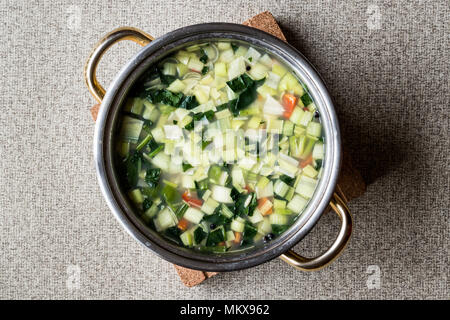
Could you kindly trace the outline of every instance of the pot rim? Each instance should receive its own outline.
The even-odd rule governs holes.
[[[263,31],[242,25],[227,23],[204,23],[181,28],[163,35],[140,50],[121,70],[110,85],[102,102],[96,123],[94,139],[94,157],[98,180],[103,194],[113,214],[129,234],[142,244],[169,262],[189,268],[205,271],[231,271],[252,267],[268,261],[279,256],[290,249],[302,239],[315,225],[328,205],[336,185],[340,167],[341,155],[341,145],[339,125],[332,100],[321,77],[304,56],[289,44]],[[219,38],[243,41],[267,51],[286,63],[307,86],[320,113],[325,136],[325,156],[322,175],[314,194],[307,207],[290,228],[272,242],[260,245],[245,251],[220,254],[205,254],[177,246],[143,224],[135,214],[127,199],[120,190],[114,171],[112,144],[114,140],[113,133],[118,116],[118,109],[132,84],[152,64],[161,59],[172,50],[191,43]]]

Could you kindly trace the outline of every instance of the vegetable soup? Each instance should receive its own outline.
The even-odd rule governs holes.
[[[149,68],[134,86],[123,104],[119,127],[115,141],[117,153],[116,166],[122,187],[127,193],[142,221],[150,227],[181,246],[208,252],[225,252],[245,249],[261,243],[271,241],[288,229],[302,213],[314,193],[321,174],[324,155],[324,142],[320,116],[306,87],[286,65],[268,53],[240,42],[224,41],[203,43],[182,48]]]

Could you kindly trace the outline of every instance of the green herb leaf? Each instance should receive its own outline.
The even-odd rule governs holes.
[[[199,104],[195,97],[196,96],[184,96],[181,101],[179,105],[179,108],[183,108],[189,110],[194,108],[198,106]]]
[[[208,60],[208,57],[205,51],[203,49],[202,51],[202,55],[199,59],[201,62],[205,64]]]
[[[194,239],[196,244],[199,244],[207,235],[207,233],[200,227],[198,227],[194,232]]]
[[[311,98],[308,93],[304,93],[301,97],[301,99],[305,107],[312,103],[313,102]]]

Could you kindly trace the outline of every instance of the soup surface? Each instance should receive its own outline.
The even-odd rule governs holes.
[[[224,41],[203,43],[179,50],[150,68],[134,86],[124,103],[116,139],[117,151],[117,168],[122,185],[144,223],[179,245],[207,252],[221,252],[241,250],[273,239],[285,231],[302,213],[313,195],[321,174],[324,146],[320,116],[306,88],[284,64],[269,54],[242,43]]]

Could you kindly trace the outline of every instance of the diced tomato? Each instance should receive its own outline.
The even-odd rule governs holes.
[[[190,196],[189,192],[187,190],[182,194],[182,198],[189,206],[200,207],[202,206],[203,202],[201,199],[194,198]]]
[[[187,230],[187,229],[189,225],[189,221],[183,218],[184,219],[181,219],[178,223],[177,227],[181,230],[183,231]]]
[[[298,98],[294,95],[287,93],[285,93],[282,98],[283,106],[285,110],[283,114],[284,117],[286,118],[290,118],[294,109],[297,104]]]
[[[218,246],[224,246],[227,244],[223,241],[221,242],[220,243],[219,241]]]
[[[312,164],[313,160],[312,155],[312,153],[309,157],[304,160],[300,162],[300,167],[303,168],[310,164]]]

